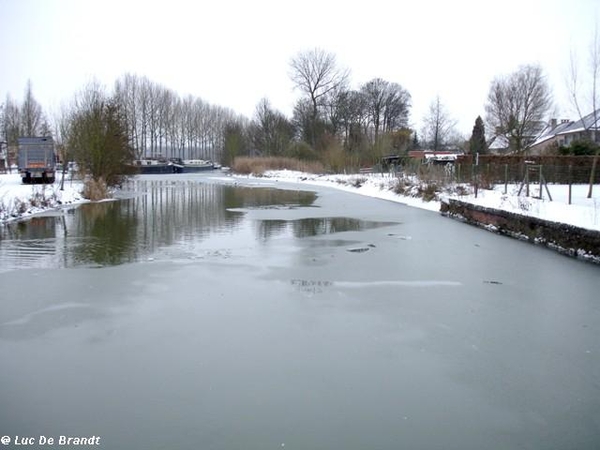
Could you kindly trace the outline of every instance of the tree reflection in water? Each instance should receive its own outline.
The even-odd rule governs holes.
[[[0,258],[7,263],[7,270],[23,267],[61,267],[114,265],[142,260],[150,257],[158,250],[177,245],[183,247],[207,240],[212,234],[237,231],[247,219],[246,211],[256,209],[288,209],[311,207],[318,196],[313,192],[256,187],[246,187],[166,178],[162,180],[133,180],[128,188],[139,194],[123,200],[87,204],[63,214],[50,217],[40,217],[8,226],[0,230]],[[355,231],[387,225],[387,223],[368,222],[346,217],[323,218],[304,218],[293,220],[256,220],[256,236],[261,242],[277,236],[289,235],[295,239],[347,231]]]

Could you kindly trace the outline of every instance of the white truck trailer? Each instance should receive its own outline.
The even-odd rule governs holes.
[[[18,140],[18,169],[23,182],[27,184],[34,183],[53,183],[55,179],[55,173],[56,157],[54,149],[53,137],[20,137]]]

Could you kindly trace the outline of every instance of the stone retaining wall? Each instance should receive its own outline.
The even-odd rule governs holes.
[[[441,203],[440,212],[444,215],[499,233],[537,244],[546,246],[564,254],[600,264],[600,231],[591,230],[523,215],[471,204],[454,199],[448,199]]]

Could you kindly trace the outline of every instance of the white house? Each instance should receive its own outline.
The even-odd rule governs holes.
[[[595,134],[598,130],[600,125],[600,108],[595,114],[591,113],[577,121],[561,120],[559,123],[556,119],[552,119],[528,148],[528,154],[542,154],[547,150],[550,145],[555,144],[559,146],[569,146],[573,141],[589,139],[593,141]]]

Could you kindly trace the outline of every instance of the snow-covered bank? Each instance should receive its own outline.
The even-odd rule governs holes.
[[[593,230],[600,230],[600,185],[594,186],[592,199],[586,198],[588,185],[572,185],[572,204],[568,205],[568,185],[547,185],[553,200],[549,200],[547,193],[544,188],[542,200],[525,196],[525,189],[518,195],[519,185],[507,185],[507,194],[504,194],[505,185],[498,185],[492,190],[479,189],[477,199],[472,192],[467,195],[449,194],[441,194],[444,196],[457,198],[464,202],[566,224]],[[434,200],[427,202],[421,198],[408,195],[399,195],[395,191],[398,182],[398,178],[385,174],[317,175],[285,170],[267,172],[262,176],[275,180],[294,182],[309,185],[335,187],[346,191],[397,202],[434,211],[440,211],[440,200]],[[530,185],[530,195],[539,196],[539,186]]]
[[[18,173],[12,174],[0,174],[0,223],[26,218],[46,211],[87,202],[81,195],[83,184],[79,181],[65,180],[64,189],[60,191],[60,181],[50,185],[24,185]]]

